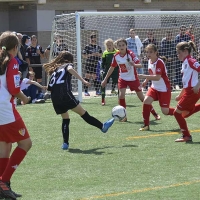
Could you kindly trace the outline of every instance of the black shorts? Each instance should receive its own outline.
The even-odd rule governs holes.
[[[32,67],[35,74],[35,79],[42,79],[42,67]]]
[[[85,66],[86,70],[86,73],[91,74],[97,74],[97,63],[96,65],[90,64],[86,64],[86,68]]]
[[[65,113],[69,110],[74,108],[80,103],[79,100],[76,99],[72,93],[73,92],[68,92],[68,94],[64,96],[66,97],[60,99],[56,97],[52,97],[52,101],[54,109],[56,113],[57,114],[61,114]]]

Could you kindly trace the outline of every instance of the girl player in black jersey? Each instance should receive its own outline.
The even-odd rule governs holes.
[[[51,91],[51,97],[54,109],[57,114],[61,114],[62,118],[62,126],[63,142],[62,149],[66,151],[69,147],[69,126],[70,120],[68,112],[70,109],[78,114],[89,124],[99,128],[102,132],[106,133],[108,129],[112,126],[114,120],[113,118],[108,120],[104,123],[101,122],[92,116],[89,115],[87,111],[83,109],[79,102],[74,96],[72,92],[71,78],[72,74],[84,84],[88,86],[91,84],[84,80],[73,68],[73,56],[70,52],[66,51],[61,51],[55,59],[43,65],[45,70],[50,76],[48,86],[48,90]]]

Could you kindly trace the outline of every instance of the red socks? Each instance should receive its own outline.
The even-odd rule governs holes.
[[[145,126],[149,126],[149,122],[150,114],[152,107],[152,105],[150,104],[143,104],[143,116],[144,124]]]
[[[174,110],[176,109],[172,108],[169,107],[169,111],[167,115],[172,115],[170,116],[174,115]]]
[[[26,155],[26,151],[18,147],[16,147],[16,148],[13,152],[11,156],[3,173],[1,176],[1,180],[4,182],[9,182],[14,172],[17,168]]]
[[[154,109],[152,105],[151,106],[150,112],[155,116],[156,114],[157,116],[157,114]]]
[[[1,177],[5,170],[9,161],[9,158],[0,158],[0,177]]]
[[[125,99],[119,99],[119,105],[123,106],[126,110],[126,104]]]
[[[181,113],[174,112],[174,116],[176,119],[182,132],[184,136],[189,136],[187,137],[191,136],[188,129],[187,124],[185,119],[183,118]]]

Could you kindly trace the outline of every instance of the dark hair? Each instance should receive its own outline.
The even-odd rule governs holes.
[[[170,30],[166,31],[166,35],[172,35],[172,31],[168,31]]]
[[[31,39],[30,38],[28,35],[24,35],[23,34],[22,39],[21,41],[23,46],[25,45],[27,39]]]
[[[127,41],[123,38],[121,38],[116,41],[116,45],[118,45],[119,42],[124,42],[126,45],[127,47]],[[126,48],[127,61],[129,62],[130,60],[128,56],[128,49]]]
[[[127,46],[127,41],[123,38],[121,38],[116,41],[116,45],[118,45],[119,42],[124,42]]]
[[[154,34],[153,29],[151,29],[147,31],[147,34]]]
[[[11,57],[9,53],[7,52],[9,51],[16,47],[17,46],[19,46],[19,41],[17,36],[11,32],[9,31],[5,31],[7,32],[3,32],[0,37],[0,75],[6,74],[5,73],[7,66],[8,62],[9,62]]]
[[[150,49],[151,49],[155,52],[157,52],[157,56],[161,59],[162,59],[165,64],[167,62],[167,58],[164,56],[159,56],[158,50],[155,44],[148,44],[145,49],[145,50]]]
[[[190,42],[181,42],[176,45],[176,49],[181,51],[188,50],[188,51],[190,55],[192,48],[197,54],[197,49],[195,43],[192,41],[188,41]]]
[[[59,66],[65,63],[73,63],[73,55],[68,51],[61,51],[56,58],[51,61],[50,62],[43,65],[44,68],[47,73],[51,75],[55,70],[56,68],[61,67]]]
[[[96,34],[94,33],[93,32],[90,36],[91,39],[96,38]]]
[[[187,27],[185,25],[181,25],[180,28],[181,29],[182,28],[186,29]]]

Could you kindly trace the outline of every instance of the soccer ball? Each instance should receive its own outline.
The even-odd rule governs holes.
[[[126,110],[123,106],[117,105],[119,106],[115,106],[112,110],[112,116],[115,120],[120,121],[124,119],[125,117],[126,119]]]

